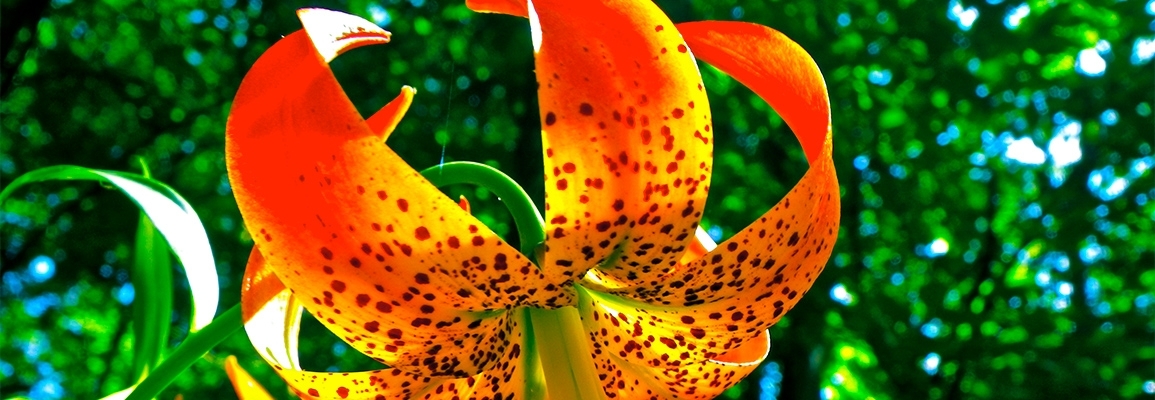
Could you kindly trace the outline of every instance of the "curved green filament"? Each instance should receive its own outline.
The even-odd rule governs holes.
[[[243,327],[239,302],[227,311],[217,317],[209,324],[199,331],[193,332],[151,373],[139,384],[126,400],[140,400],[156,398],[178,376],[206,353]]]
[[[518,231],[522,254],[534,260],[534,248],[545,240],[543,218],[524,189],[510,177],[499,170],[484,164],[473,162],[450,162],[425,169],[420,173],[436,186],[441,187],[448,185],[466,183],[480,186],[494,192],[511,213]]]

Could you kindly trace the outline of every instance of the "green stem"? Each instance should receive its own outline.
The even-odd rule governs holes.
[[[546,381],[546,385],[550,400],[592,400],[605,398],[593,359],[589,343],[577,309],[571,306],[551,310],[529,308],[533,331]]]
[[[176,350],[139,384],[126,400],[141,400],[155,398],[179,375],[210,350],[243,327],[241,316],[241,307],[238,303],[215,319],[201,330],[192,333],[178,346]]]
[[[478,185],[492,191],[506,206],[512,215],[519,234],[522,254],[533,259],[536,246],[545,241],[544,221],[528,194],[510,177],[499,170],[484,164],[473,162],[450,162],[425,169],[420,173],[436,186],[441,187],[448,185],[465,183]]]
[[[523,367],[525,378],[525,398],[528,400],[544,400],[549,399],[547,386],[542,368],[542,365],[536,337],[534,333],[531,312],[530,308],[523,307],[513,311],[524,327],[525,331],[523,346]]]

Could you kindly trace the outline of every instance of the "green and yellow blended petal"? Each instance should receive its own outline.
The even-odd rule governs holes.
[[[537,267],[438,190],[380,141],[386,132],[374,132],[352,106],[326,64],[340,52],[362,45],[387,42],[388,34],[361,18],[326,10],[306,9],[299,13],[305,29],[287,36],[262,55],[241,84],[228,123],[227,145],[230,180],[247,227],[271,269],[317,319],[360,352],[400,370],[430,376],[469,377],[492,368],[507,351],[514,326],[505,310],[519,305],[569,303],[569,294],[559,287],[547,285]],[[382,116],[377,128],[388,129],[404,110],[405,92],[397,107],[385,106],[396,115]]]
[[[546,171],[546,250],[542,268],[564,271],[568,280],[579,279],[588,271],[593,284],[605,287],[624,287],[649,282],[673,270],[699,222],[709,185],[712,157],[709,106],[693,56],[671,22],[654,3],[629,1],[579,2],[560,0],[530,1],[527,9],[533,31]],[[472,1],[467,3],[476,10],[522,14],[523,9],[506,1]]]

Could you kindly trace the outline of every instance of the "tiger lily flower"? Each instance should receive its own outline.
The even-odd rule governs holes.
[[[246,329],[255,347],[299,396],[313,398],[711,398],[754,370],[770,349],[768,329],[803,297],[829,258],[839,225],[839,192],[832,160],[829,104],[820,70],[802,48],[774,29],[736,21],[674,24],[650,1],[467,0],[473,10],[529,17],[538,79],[546,186],[545,241],[533,255],[520,253],[444,194],[383,143],[412,102],[415,91],[406,86],[398,97],[366,120],[355,110],[328,68],[329,61],[350,48],[389,42],[389,33],[356,16],[310,8],[298,12],[304,28],[285,37],[264,53],[244,78],[233,105],[226,136],[229,177],[247,228],[256,242],[245,275],[241,302]],[[775,207],[718,246],[699,227],[711,177],[713,126],[695,55],[747,85],[778,111],[799,139],[811,166],[807,174]],[[375,371],[331,373],[301,370],[296,352],[297,330],[303,308],[352,347],[386,365]]]

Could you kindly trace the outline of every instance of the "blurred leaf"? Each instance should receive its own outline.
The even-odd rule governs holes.
[[[194,306],[191,331],[195,331],[207,325],[214,317],[219,299],[219,288],[216,268],[203,225],[192,207],[175,191],[159,181],[133,174],[65,165],[44,168],[29,172],[17,178],[0,192],[0,204],[19,188],[32,183],[57,180],[90,180],[112,185],[128,196],[145,213],[171,246],[184,268],[189,284]]]

